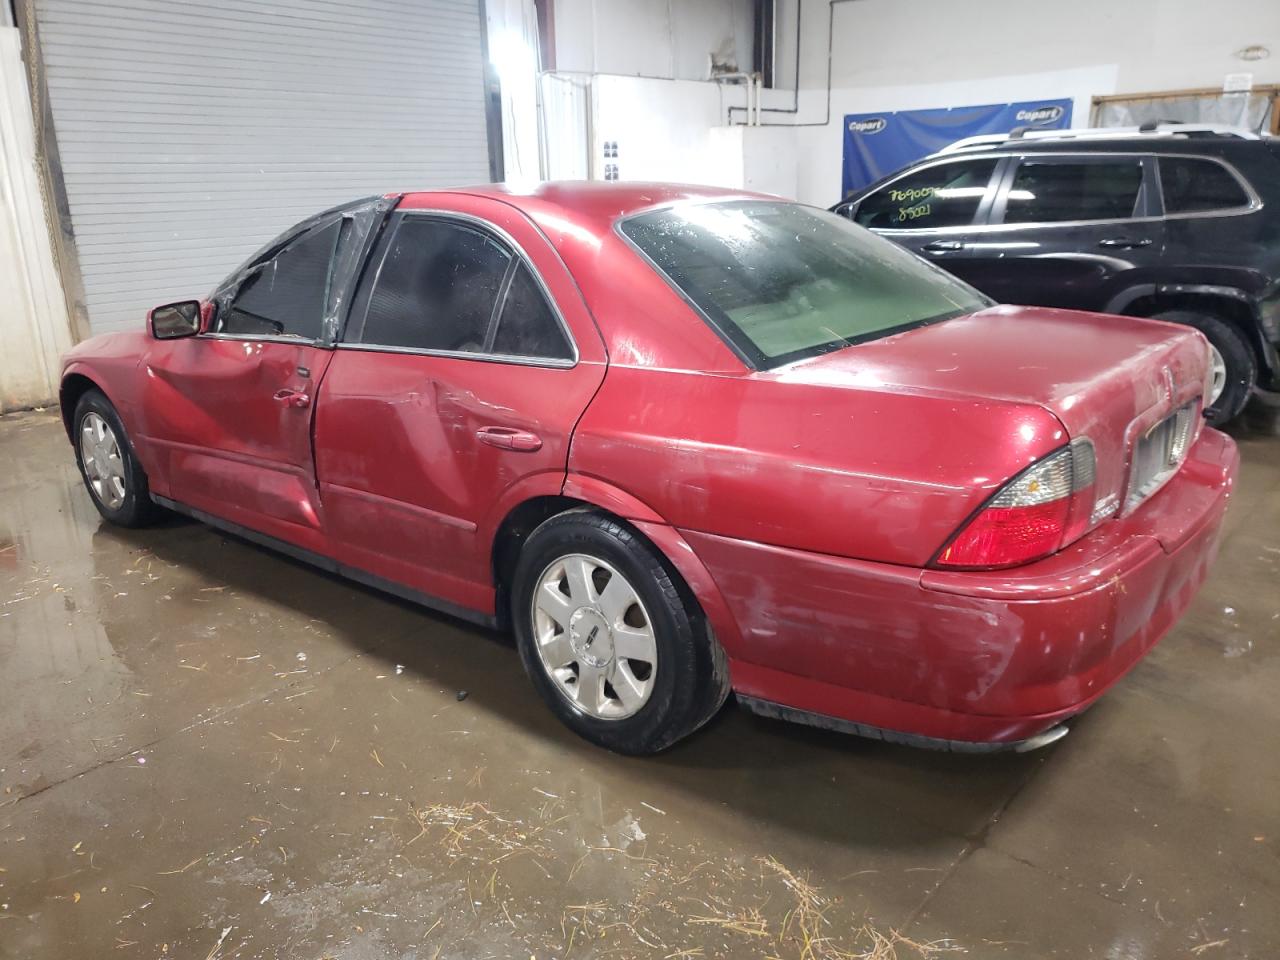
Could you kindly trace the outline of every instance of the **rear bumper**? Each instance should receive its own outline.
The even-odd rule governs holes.
[[[1239,463],[1235,444],[1222,433],[1206,429],[1179,474],[1129,518],[1109,522],[1057,556],[1015,570],[979,573],[931,571],[831,557],[687,531],[682,534],[710,572],[735,623],[715,626],[719,635],[736,637],[729,654],[734,688],[740,695],[831,720],[939,741],[1011,745],[1036,735],[1086,708],[1140,660],[1186,610],[1216,555],[1223,516]]]

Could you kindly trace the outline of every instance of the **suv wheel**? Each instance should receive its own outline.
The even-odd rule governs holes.
[[[523,665],[544,700],[563,722],[581,737],[619,753],[644,754],[659,752],[700,727],[722,706],[730,689],[724,654],[707,628],[703,614],[656,548],[619,520],[590,510],[575,509],[548,519],[530,535],[520,554],[511,589],[511,616]]]
[[[1257,376],[1255,358],[1251,349],[1240,333],[1230,324],[1214,315],[1188,310],[1175,310],[1156,314],[1152,318],[1190,326],[1200,331],[1209,340],[1213,369],[1212,389],[1217,391],[1217,396],[1206,397],[1206,420],[1215,425],[1224,424],[1239,415],[1247,403]]]

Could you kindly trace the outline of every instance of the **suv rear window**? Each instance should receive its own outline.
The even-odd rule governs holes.
[[[756,367],[769,368],[923,324],[982,309],[991,303],[983,295],[896,245],[827,212],[785,202],[735,201],[684,204],[626,218],[618,228],[701,312],[724,338]]]
[[[1186,157],[1160,157],[1159,162],[1162,194],[1166,214],[1203,212],[1232,209],[1249,205],[1249,197],[1237,179],[1222,165],[1212,160]]]
[[[1003,223],[1030,223],[1125,219],[1133,217],[1143,178],[1141,160],[1135,157],[1100,161],[1073,161],[1025,159],[1020,163],[1008,194]]]

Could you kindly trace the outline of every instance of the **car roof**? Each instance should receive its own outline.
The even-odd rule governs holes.
[[[431,196],[462,194],[496,199],[516,207],[536,221],[549,217],[562,222],[567,221],[596,232],[607,232],[617,220],[646,210],[682,202],[700,202],[735,199],[780,199],[765,194],[703,185],[657,182],[545,181],[524,187],[508,183],[486,184],[430,191],[406,192],[405,198],[413,197],[419,202],[428,202]]]

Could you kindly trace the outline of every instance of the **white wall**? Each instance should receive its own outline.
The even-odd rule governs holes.
[[[883,87],[931,84],[944,88],[954,82],[994,76],[1052,72],[1088,66],[1115,66],[1118,93],[1219,86],[1225,73],[1252,71],[1257,82],[1280,82],[1280,4],[1273,0],[1078,0],[1068,3],[1018,0],[857,0],[835,4],[833,86]],[[803,59],[813,68],[826,32],[826,3],[808,1],[803,35],[815,55]],[[1235,52],[1254,43],[1271,47],[1272,58],[1248,64],[1233,57]],[[825,81],[811,69],[804,78],[807,86],[821,86]]]
[[[750,4],[744,0],[556,0],[557,69],[579,72],[592,89],[592,163],[601,165],[601,144],[616,140],[620,144],[619,169],[623,180],[660,177],[758,188],[826,206],[840,199],[843,114],[1072,97],[1074,126],[1088,125],[1094,95],[1219,86],[1225,73],[1252,72],[1258,84],[1280,82],[1280,0],[1076,0],[1071,4],[998,0],[779,0],[776,32],[776,88],[765,94],[765,124],[797,126],[784,136],[712,132],[726,123],[727,105],[745,103],[742,88],[637,79],[638,74],[694,80],[705,77],[706,51],[731,40],[743,66],[750,62]],[[1234,53],[1257,43],[1271,48],[1270,59],[1244,63]],[[796,112],[791,91],[798,61],[800,87]],[[828,28],[832,89],[827,113]],[[801,16],[798,60],[795,41],[797,11]],[[730,156],[731,144],[747,152]]]
[[[708,55],[714,51],[719,59],[735,60],[740,70],[750,70],[752,55],[752,0],[555,0],[556,71],[565,72],[603,73],[691,80],[708,79]]]
[[[55,398],[60,355],[72,345],[68,315],[55,265],[35,167],[35,146],[31,111],[17,28],[0,27],[0,411],[45,404]]]
[[[618,158],[598,161],[618,165],[621,180],[659,180],[707,184],[728,183],[741,175],[735,172],[740,162],[727,152],[730,143],[712,136],[724,121],[725,109],[724,91],[716,84],[696,81],[666,81],[601,75],[593,78],[593,107],[594,153],[599,159],[605,142],[618,143]]]
[[[730,106],[746,107],[746,86],[708,81],[708,53],[734,61],[741,71],[751,70],[753,41],[752,0],[557,0],[555,6],[556,74],[543,78],[544,172],[547,177],[603,177],[606,164],[617,164],[621,180],[663,180],[739,187],[790,194],[795,190],[794,136],[769,133],[746,136],[727,127]],[[794,106],[795,34],[799,0],[779,0],[777,17],[775,88],[763,92],[763,106],[784,109]],[[618,143],[618,158],[604,157],[604,143]]]
[[[797,193],[802,201],[827,205],[839,199],[843,114],[903,110],[1067,97],[1074,97],[1073,126],[1088,126],[1093,95],[1220,86],[1226,73],[1252,72],[1256,84],[1280,82],[1280,3],[1275,0],[1079,0],[1069,3],[1029,3],[1024,0],[836,0],[832,16],[828,0],[804,0],[801,33],[801,109],[795,117],[775,117],[772,121],[808,124],[798,131]],[[1263,61],[1243,62],[1234,53],[1256,43],[1269,47],[1273,56]],[[828,25],[832,32],[830,123],[825,125]]]

